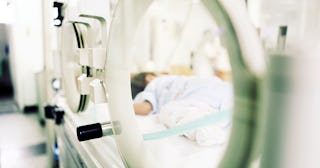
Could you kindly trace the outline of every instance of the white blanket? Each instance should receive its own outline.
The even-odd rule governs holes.
[[[217,167],[223,156],[223,154],[227,145],[227,141],[223,141],[226,143],[219,145],[203,146],[199,145],[196,141],[192,141],[184,136],[169,136],[169,137],[158,139],[146,141],[144,143],[147,152],[145,160],[150,162],[150,166],[147,165],[146,167],[159,168],[193,168],[197,167],[202,168],[213,168]],[[136,115],[141,131],[144,134],[152,133],[165,130],[166,126],[159,122],[160,114],[155,115],[143,116]],[[227,124],[218,123],[222,126]],[[156,166],[152,164],[156,162]]]
[[[185,100],[181,101],[173,101],[163,106],[160,111],[159,116],[159,121],[163,124],[168,127],[174,127],[179,125],[188,123],[197,119],[199,119],[214,113],[219,113],[221,109],[216,109],[212,107],[205,103],[195,100]],[[230,123],[231,119],[225,121],[221,121],[217,123],[214,123],[208,126],[196,128],[184,134],[183,135],[189,139],[196,142],[198,144],[203,146],[218,145],[222,144],[226,142]]]

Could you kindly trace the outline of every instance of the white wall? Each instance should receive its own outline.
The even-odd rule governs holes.
[[[206,68],[202,68],[203,71],[210,71],[211,76],[215,65],[204,57],[211,57],[203,51],[205,43],[215,43],[220,45],[212,44],[211,49],[214,51],[210,54],[219,54],[227,58],[227,54],[224,50],[219,41],[220,31],[215,22],[202,3],[197,3],[194,1],[156,1],[149,9],[144,19],[140,24],[140,28],[136,35],[136,41],[132,51],[133,62],[138,65],[138,70],[168,71],[171,65],[181,65],[189,68],[194,62],[194,60],[201,64],[202,67],[206,66]],[[154,62],[153,68],[149,67],[148,61],[152,58]],[[230,68],[228,60],[221,63],[226,65],[221,66]],[[206,32],[210,31],[212,37],[208,38]],[[197,59],[192,59],[191,54],[198,58]],[[146,68],[142,66],[147,66]]]
[[[14,10],[14,20],[11,26],[11,32],[10,36],[11,42],[11,56],[10,54],[13,82],[15,94],[15,98],[20,108],[22,108],[25,106],[36,105],[37,102],[35,73],[41,71],[43,67],[43,47],[42,14],[42,0],[17,0],[12,2]]]

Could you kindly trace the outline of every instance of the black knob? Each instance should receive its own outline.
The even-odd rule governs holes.
[[[77,130],[77,136],[79,141],[84,141],[88,140],[102,137],[103,135],[102,127],[100,123],[95,123],[97,124],[92,124],[78,127]]]
[[[48,105],[44,107],[45,115],[46,118],[49,119],[54,119],[54,109],[57,107],[52,105]]]
[[[287,35],[287,31],[288,27],[286,26],[280,26],[280,31],[279,29],[280,33],[281,36],[286,36]]]
[[[58,126],[59,125],[63,122],[62,121],[64,114],[64,110],[59,108],[56,108],[55,111],[55,122]]]
[[[53,19],[56,21],[58,22],[54,24],[56,25],[54,26],[60,27],[62,24],[63,18],[64,20],[63,8],[64,4],[60,2],[54,2],[53,5],[54,8],[57,8],[57,17]]]

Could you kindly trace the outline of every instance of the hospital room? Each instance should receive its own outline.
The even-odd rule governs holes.
[[[320,63],[320,0],[125,0],[0,0],[0,168],[273,168],[320,168],[320,79],[318,75]]]

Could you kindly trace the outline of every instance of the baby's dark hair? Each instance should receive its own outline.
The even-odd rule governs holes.
[[[149,72],[143,72],[136,74],[131,80],[131,84],[132,98],[134,99],[136,95],[140,92],[142,92],[145,88],[147,84],[146,77],[146,76],[150,74],[152,75],[156,75],[155,73]]]

